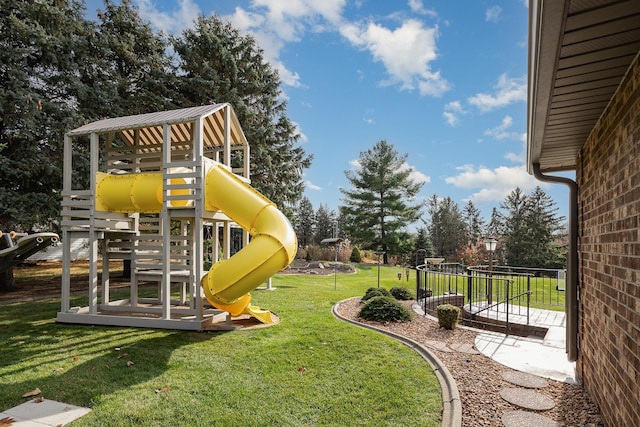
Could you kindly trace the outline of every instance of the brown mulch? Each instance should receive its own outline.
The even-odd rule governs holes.
[[[366,321],[356,316],[361,306],[358,298],[341,302],[338,311],[341,315],[355,321],[372,325],[411,339],[425,346],[442,361],[456,381],[462,404],[462,425],[471,427],[480,426],[501,426],[503,413],[520,409],[504,400],[500,395],[501,389],[515,387],[501,377],[503,373],[514,370],[499,363],[484,355],[450,350],[452,345],[467,344],[457,348],[474,347],[476,333],[470,329],[457,328],[451,331],[440,328],[437,322],[425,316],[415,315],[411,322],[401,323],[382,323]],[[582,387],[548,379],[549,386],[537,391],[556,401],[556,406],[549,410],[536,412],[560,423],[564,426],[604,426],[599,410]],[[414,303],[404,302],[409,307]],[[439,348],[448,350],[442,352]]]

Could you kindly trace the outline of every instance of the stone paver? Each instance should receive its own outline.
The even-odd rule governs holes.
[[[560,427],[561,424],[545,416],[535,413],[517,410],[519,411],[509,411],[504,413],[502,417],[502,422],[505,427],[529,427],[533,426],[538,427]]]
[[[543,378],[536,375],[526,373],[517,371],[506,371],[502,373],[502,378],[506,381],[510,383],[521,387],[530,388],[543,388],[548,386],[547,380]]]
[[[516,388],[507,388],[500,391],[500,395],[503,399],[512,404],[525,409],[536,410],[540,411],[552,409],[555,405],[555,402],[550,398],[542,394],[530,389]]]
[[[424,344],[428,347],[432,348],[439,351],[447,353],[451,353],[455,351],[453,350],[446,345],[447,344],[440,341],[426,341]]]
[[[462,353],[476,355],[481,353],[473,347],[473,345],[466,343],[453,343],[448,346],[453,350]]]

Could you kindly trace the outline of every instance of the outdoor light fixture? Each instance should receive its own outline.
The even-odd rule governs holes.
[[[498,240],[492,237],[488,237],[490,238],[485,239],[485,246],[487,251],[491,252],[495,251],[497,244]]]
[[[337,260],[339,248],[344,240],[340,238],[326,238],[321,241],[321,244],[326,245],[333,246],[335,254],[334,267],[334,290],[338,289],[337,288],[337,267],[338,263]]]
[[[492,237],[488,237],[490,238],[485,239],[485,246],[489,254],[489,276],[487,284],[487,301],[490,306],[492,303],[492,295],[493,291],[492,286],[493,264],[493,255],[497,245],[498,240]]]

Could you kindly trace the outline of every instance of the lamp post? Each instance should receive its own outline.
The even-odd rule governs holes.
[[[337,264],[338,266],[337,259],[338,251],[340,246],[343,241],[343,239],[339,238],[328,238],[322,240],[320,244],[324,244],[335,247],[334,248],[335,253],[334,268],[334,290],[338,289],[337,288]]]
[[[492,284],[493,262],[493,255],[497,245],[498,240],[492,237],[488,237],[490,238],[485,239],[485,246],[489,254],[489,278],[487,284],[487,301],[490,306],[492,303]]]
[[[426,249],[422,248],[416,250],[415,259],[415,266],[417,270],[418,262],[418,256],[420,252],[423,252],[425,256],[426,254]]]
[[[385,251],[375,251],[374,254],[375,254],[379,257],[378,258],[377,280],[378,288],[380,288],[380,256],[385,254]]]

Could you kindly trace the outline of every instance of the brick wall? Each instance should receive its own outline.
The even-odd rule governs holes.
[[[579,188],[579,329],[578,336],[579,350],[577,368],[587,390],[600,407],[606,423],[611,426],[640,426],[640,156],[640,64],[637,56],[625,79],[585,145],[578,160],[577,177]]]

